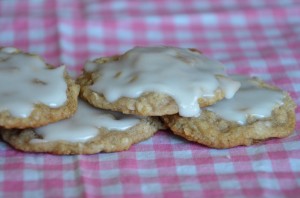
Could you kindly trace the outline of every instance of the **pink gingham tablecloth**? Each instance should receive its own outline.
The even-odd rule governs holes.
[[[128,1],[116,0],[1,0],[0,4],[0,46],[13,46],[42,56],[50,63],[55,65],[66,64],[71,74],[77,74],[86,60],[100,56],[121,53],[137,45],[167,45],[196,48],[225,64],[228,72],[256,76],[289,92],[299,106],[300,99],[300,0],[181,0],[132,0]],[[294,134],[288,138],[271,140],[257,145],[220,150],[212,149],[184,140],[167,131],[160,131],[152,138],[133,146],[127,151],[115,153],[89,155],[57,156],[46,154],[23,153],[12,149],[5,143],[0,142],[0,197],[167,197],[300,197],[300,111],[298,106],[297,110],[297,126]]]

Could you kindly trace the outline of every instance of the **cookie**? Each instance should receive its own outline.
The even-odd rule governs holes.
[[[20,129],[37,127],[69,117],[74,114],[77,108],[77,100],[79,92],[79,86],[68,76],[64,66],[56,68],[45,63],[39,56],[23,52],[15,48],[9,47],[0,48],[0,84],[5,86],[0,86],[0,127],[8,128],[18,128]]]
[[[295,104],[288,94],[255,78],[249,78],[236,75],[235,79],[240,81],[242,85],[240,89],[231,100],[225,99],[209,107],[205,108],[200,116],[195,118],[186,118],[176,115],[163,116],[162,118],[166,124],[174,133],[187,139],[213,148],[228,148],[243,145],[247,146],[270,138],[282,138],[288,136],[294,131],[295,123]]]
[[[133,114],[145,116],[158,116],[178,113],[182,116],[189,117],[194,117],[200,115],[200,107],[208,106],[225,97],[230,99],[239,87],[240,83],[232,80],[225,75],[224,68],[222,64],[207,57],[195,50],[170,47],[136,47],[122,55],[102,58],[89,62],[85,65],[83,74],[79,77],[77,81],[81,88],[80,96],[96,107],[118,111],[128,114]]]
[[[14,129],[2,129],[0,134],[4,140],[16,149],[28,152],[43,152],[55,154],[92,154],[102,152],[113,152],[127,150],[131,145],[144,140],[150,137],[159,129],[163,126],[160,120],[156,117],[145,117],[129,115],[125,115],[121,113],[98,109],[95,108],[85,102],[79,101],[78,109],[74,116],[70,118],[35,129],[16,130]]]

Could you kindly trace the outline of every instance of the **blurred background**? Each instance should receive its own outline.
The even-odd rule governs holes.
[[[262,74],[270,69],[278,69],[279,65],[284,64],[292,74],[300,75],[298,68],[299,60],[300,33],[300,0],[248,0],[244,1],[234,0],[134,0],[127,1],[117,0],[3,0],[0,3],[0,45],[5,46],[14,46],[43,56],[49,62],[56,65],[64,63],[72,70],[80,69],[86,60],[91,58],[121,53],[137,45],[147,46],[152,45],[171,45],[181,47],[193,47],[201,50],[205,53],[225,63],[230,71],[236,70],[250,74]]]

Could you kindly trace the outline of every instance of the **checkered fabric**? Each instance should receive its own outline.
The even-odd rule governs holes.
[[[96,57],[121,53],[137,45],[167,45],[196,48],[225,64],[228,72],[256,76],[289,92],[297,104],[300,105],[300,0],[294,0],[172,0],[132,0],[128,1],[116,0],[1,0],[0,4],[0,46],[13,46],[42,56],[50,63],[55,65],[66,64],[71,73],[78,73],[86,60]],[[46,154],[22,153],[12,149],[4,143],[0,142],[0,197],[164,197],[300,197],[300,110],[298,106],[297,110],[297,126],[294,134],[288,138],[272,140],[252,146],[220,150],[212,149],[184,140],[167,131],[160,131],[150,139],[133,146],[127,151],[117,153],[69,156],[57,156]]]

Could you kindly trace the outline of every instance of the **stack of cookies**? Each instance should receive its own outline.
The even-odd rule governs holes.
[[[87,62],[84,67],[82,75],[75,82],[67,75],[64,66],[55,68],[47,64],[38,56],[22,52],[14,48],[0,48],[0,127],[2,139],[17,149],[30,152],[46,152],[56,154],[89,154],[103,152],[113,152],[127,150],[132,144],[137,143],[153,136],[158,129],[169,128],[174,133],[187,139],[212,148],[228,148],[241,145],[249,145],[267,139],[275,137],[286,137],[293,132],[295,124],[295,104],[287,93],[277,88],[266,84],[259,79],[242,76],[227,76],[222,64],[205,56],[200,52],[194,49],[184,49],[172,47],[136,47],[119,56],[100,58]]]

